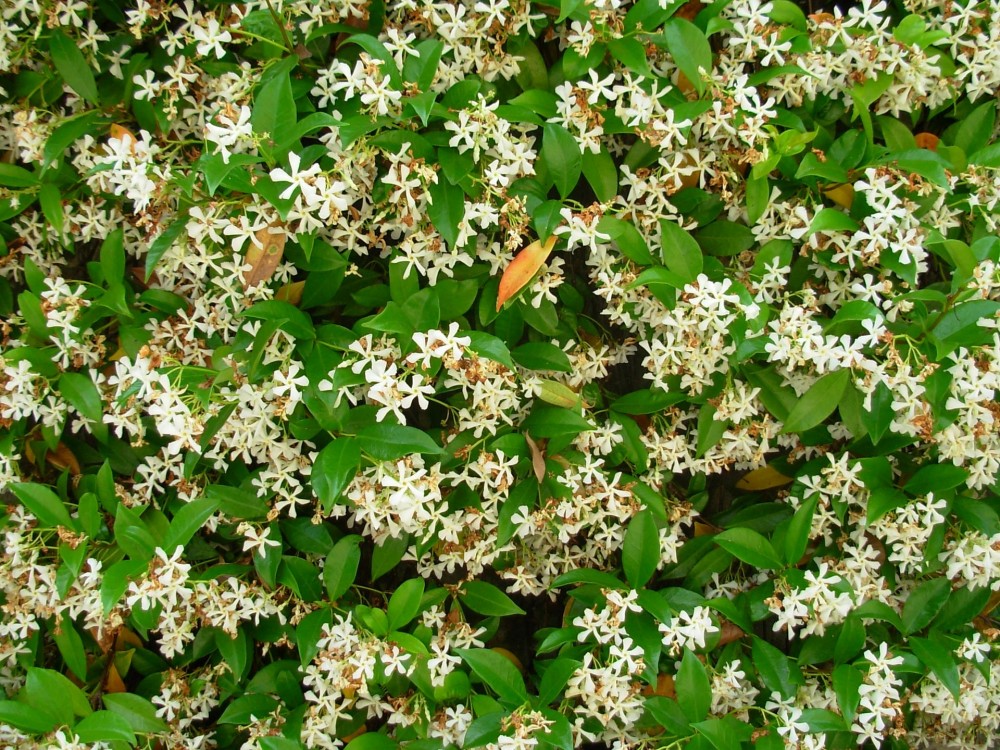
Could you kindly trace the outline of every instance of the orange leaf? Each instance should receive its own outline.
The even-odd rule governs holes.
[[[251,242],[245,258],[244,265],[248,265],[252,268],[244,274],[244,290],[258,285],[268,280],[273,274],[282,259],[287,237],[280,223],[274,223],[257,231],[255,235],[255,242]]]
[[[497,299],[496,310],[498,313],[503,305],[529,283],[534,276],[544,263],[554,247],[556,240],[556,236],[550,236],[543,246],[538,240],[530,244],[517,254],[505,270],[500,280]]]
[[[127,692],[127,688],[118,672],[116,667],[112,664],[109,668],[106,675],[103,691],[107,693],[122,693]]]
[[[134,154],[135,152],[135,145],[138,139],[129,129],[117,124],[111,124],[109,129],[111,137],[118,140],[123,141],[127,138],[130,140],[130,152]]]
[[[927,132],[922,132],[915,135],[915,140],[917,147],[933,151],[936,151],[940,139],[937,135]]]

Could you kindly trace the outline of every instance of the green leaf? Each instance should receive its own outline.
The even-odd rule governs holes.
[[[481,356],[504,365],[512,370],[516,367],[509,350],[503,340],[491,334],[479,331],[466,331],[465,335],[471,339],[471,343],[466,348]]]
[[[536,406],[531,413],[522,423],[522,429],[528,431],[534,438],[552,438],[570,435],[577,435],[582,432],[593,430],[594,428],[587,419],[574,411],[554,406]]]
[[[908,635],[920,631],[929,624],[945,605],[951,593],[951,585],[949,579],[941,577],[924,581],[911,591],[904,604],[901,619],[904,633]]]
[[[705,90],[705,84],[702,78],[702,70],[709,76],[712,71],[712,53],[710,45],[704,34],[697,26],[682,18],[673,17],[663,25],[663,32],[667,48],[677,65],[692,84],[700,96]]]
[[[797,665],[787,656],[774,646],[759,638],[754,635],[751,649],[753,662],[764,684],[769,690],[780,693],[784,698],[791,698],[795,695],[797,686],[804,681]]]
[[[729,529],[718,534],[714,538],[715,543],[735,556],[742,561],[754,567],[766,569],[776,569],[782,567],[782,562],[769,541],[759,533],[750,529],[741,527]]]
[[[549,662],[540,662],[547,665],[539,684],[539,705],[547,705],[560,698],[564,691],[570,678],[576,670],[582,666],[582,662],[576,659],[566,658],[558,658]]]
[[[156,265],[161,258],[186,231],[187,215],[176,218],[150,245],[146,256],[144,279],[148,282]]]
[[[946,642],[939,638],[930,639],[910,637],[907,642],[913,652],[933,673],[951,693],[956,701],[960,700],[961,681],[958,668],[950,647]]]
[[[9,700],[0,700],[0,721],[23,731],[36,734],[42,734],[50,732],[58,723],[58,719],[54,717],[47,712],[20,702]]]
[[[399,537],[389,537],[375,547],[372,554],[371,567],[371,580],[376,580],[397,566],[407,551],[409,544],[409,535],[403,535]]]
[[[627,579],[632,588],[639,589],[646,585],[655,572],[661,560],[661,553],[659,533],[652,513],[648,510],[643,510],[634,516],[630,522],[625,534],[622,550],[622,564]]]
[[[706,253],[716,256],[730,256],[739,254],[751,248],[755,243],[755,238],[750,228],[743,224],[723,219],[719,219],[696,231],[694,235],[697,242]]]
[[[693,282],[702,271],[704,262],[701,249],[695,239],[675,222],[666,220],[660,220],[662,257],[666,266],[686,283]]]
[[[227,705],[224,711],[217,721],[218,724],[225,724],[246,725],[263,716],[270,714],[278,706],[278,701],[269,695],[251,694],[237,698]]]
[[[60,28],[54,28],[51,33],[49,40],[49,48],[55,68],[66,84],[82,98],[89,103],[96,106],[98,102],[98,92],[95,79],[90,66],[78,45],[63,33]]]
[[[21,699],[28,704],[57,716],[65,723],[72,723],[72,717],[85,717],[93,711],[86,693],[74,684],[65,676],[54,670],[29,666],[24,687],[20,695]],[[53,700],[58,695],[58,700]]]
[[[837,407],[850,379],[850,370],[842,369],[826,374],[815,382],[790,411],[780,434],[799,433],[821,424]]]
[[[23,168],[16,165],[0,162],[0,186],[12,188],[26,188],[33,187],[39,184],[39,180],[34,174]]]
[[[337,601],[352,586],[356,578],[361,559],[361,552],[360,547],[362,539],[359,535],[353,534],[341,538],[334,546],[326,558],[323,573],[323,581],[330,602]]]
[[[42,485],[31,483],[11,483],[8,487],[21,502],[38,520],[43,526],[51,528],[63,527],[74,530],[78,529],[62,500],[50,489]]]
[[[44,183],[40,188],[38,194],[39,204],[46,219],[55,231],[57,236],[62,237],[64,231],[65,217],[62,201],[62,195],[60,189],[52,183]]]
[[[387,608],[388,626],[391,631],[405,627],[419,612],[422,598],[424,593],[424,580],[420,577],[415,577],[401,583],[390,598]]]
[[[320,451],[311,469],[310,479],[313,489],[325,512],[329,514],[341,499],[344,491],[353,479],[360,465],[361,459],[361,449],[357,440],[349,437],[341,437],[333,440]]]
[[[397,750],[399,743],[386,735],[379,732],[366,732],[356,737],[347,744],[345,750]]]
[[[818,503],[819,496],[817,493],[804,502],[796,511],[789,524],[784,543],[785,561],[790,565],[795,565],[804,555],[808,545],[814,513]]]
[[[261,136],[266,133],[271,142],[262,145],[268,146],[267,151],[275,150],[271,154],[272,159],[280,159],[288,149],[278,146],[283,136],[294,131],[297,114],[290,78],[290,72],[298,62],[297,56],[290,56],[272,66],[264,75],[271,75],[258,89],[255,96],[251,116],[251,123],[254,133]]]
[[[677,701],[686,718],[692,723],[702,721],[708,714],[711,704],[712,693],[711,686],[705,667],[690,649],[685,648],[680,667],[675,679],[675,686],[677,697]]]
[[[830,208],[822,208],[812,219],[806,233],[806,237],[818,232],[828,233],[846,231],[850,232],[855,231],[859,228],[859,224],[846,213],[838,209]]]
[[[59,627],[54,633],[54,639],[58,649],[66,665],[78,679],[85,681],[87,676],[87,659],[82,639],[73,622],[65,612],[59,616]]]
[[[161,544],[164,550],[169,550],[186,546],[197,531],[203,527],[207,520],[213,516],[219,507],[219,500],[208,496],[204,496],[185,504],[181,508],[174,516],[168,531]]]
[[[864,676],[860,670],[848,664],[842,664],[834,669],[832,677],[834,690],[837,697],[837,702],[846,723],[850,723],[854,718],[860,699],[859,690],[864,681]]]
[[[101,742],[105,743],[122,742],[132,746],[137,744],[136,736],[126,720],[119,715],[106,710],[99,710],[85,717],[73,727],[73,732],[82,743],[94,743]]]
[[[698,733],[706,738],[715,750],[741,750],[743,742],[748,741],[753,731],[753,727],[747,723],[728,717],[715,718],[692,724],[692,726]]]
[[[512,359],[520,366],[530,370],[545,371],[572,372],[572,367],[569,358],[565,351],[559,347],[549,342],[530,342],[516,348],[510,352]]]
[[[519,706],[527,702],[528,697],[523,678],[511,661],[505,657],[488,649],[454,649],[455,653],[462,658],[475,674],[505,702]]]
[[[433,454],[443,454],[443,449],[428,435],[417,428],[383,423],[376,423],[365,427],[357,433],[357,442],[361,451],[377,460],[395,460],[414,453]]]
[[[460,186],[451,184],[448,180],[439,177],[438,181],[429,185],[428,190],[430,197],[427,212],[432,224],[447,244],[448,248],[454,250],[459,232],[459,225],[465,215],[465,193]]]
[[[541,158],[553,180],[561,198],[565,199],[574,189],[579,179],[582,169],[582,160],[581,149],[575,138],[563,126],[553,123],[545,123],[543,130],[543,136],[541,152]]]
[[[588,149],[583,152],[582,159],[582,171],[587,181],[592,188],[597,199],[602,202],[611,201],[618,193],[618,172],[614,161],[608,152],[606,147],[602,145],[600,150],[596,155]]]
[[[252,658],[252,640],[247,634],[246,629],[237,629],[237,636],[232,638],[225,632],[221,630],[216,632],[215,643],[223,659],[229,667],[234,679],[238,682],[242,681]]]
[[[253,492],[239,488],[222,485],[206,485],[204,492],[205,496],[215,498],[219,503],[219,510],[226,515],[238,519],[257,519],[266,517],[268,510],[268,505],[266,501],[260,498]]]
[[[527,614],[507,594],[495,586],[485,581],[472,580],[461,585],[461,600],[462,604],[478,614],[494,617]]]
[[[627,258],[640,265],[652,265],[657,262],[649,250],[645,239],[632,222],[623,220],[609,214],[600,218],[597,227],[598,231],[611,237],[612,241]]]
[[[61,396],[87,420],[88,426],[95,438],[102,443],[106,443],[108,439],[108,428],[103,419],[103,401],[97,387],[89,376],[82,373],[72,372],[65,372],[59,379],[59,391]]]

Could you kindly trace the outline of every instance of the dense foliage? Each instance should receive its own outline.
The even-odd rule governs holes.
[[[1000,729],[1000,652],[992,612],[1000,597],[1000,142],[1000,1],[894,0],[807,11],[788,0],[389,0],[204,2],[163,0],[5,0],[0,11],[0,464],[5,542],[0,559],[0,747],[251,749],[615,748],[988,747]]]

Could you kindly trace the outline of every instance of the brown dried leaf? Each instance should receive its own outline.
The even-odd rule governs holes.
[[[746,635],[743,630],[728,620],[722,619],[721,623],[722,627],[721,632],[721,636],[719,644],[720,647],[727,645],[732,642],[742,639]]]
[[[257,231],[255,237],[247,251],[244,264],[251,266],[250,270],[244,272],[244,290],[256,286],[267,281],[274,273],[282,258],[287,236],[281,223],[276,222]]]
[[[71,476],[76,476],[81,474],[82,470],[78,460],[73,453],[64,443],[60,442],[54,451],[49,451],[46,456],[47,461],[54,467],[59,470],[69,469]]]
[[[535,476],[538,482],[542,483],[545,477],[546,471],[545,458],[543,452],[532,438],[525,432],[525,438],[528,445],[531,456],[532,465]]]
[[[505,270],[500,281],[497,298],[496,311],[499,312],[503,305],[529,283],[534,276],[544,263],[555,245],[556,237],[553,235],[548,238],[544,244],[537,240],[530,244],[517,254]]]

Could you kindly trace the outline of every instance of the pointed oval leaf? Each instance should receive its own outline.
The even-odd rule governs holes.
[[[528,284],[544,263],[554,247],[556,240],[555,236],[551,236],[543,244],[536,240],[519,252],[507,267],[501,277],[497,296],[496,311],[499,312],[504,304]]]

